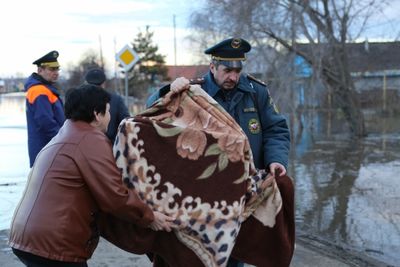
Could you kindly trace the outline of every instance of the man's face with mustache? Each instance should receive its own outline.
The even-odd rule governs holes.
[[[222,89],[226,90],[230,90],[235,88],[239,80],[240,74],[242,69],[240,68],[230,68],[223,65],[216,65],[213,63],[210,64],[210,69],[214,77],[214,79],[217,85]]]

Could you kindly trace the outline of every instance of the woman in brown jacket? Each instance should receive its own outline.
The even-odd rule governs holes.
[[[15,212],[11,227],[9,243],[14,252],[26,266],[87,266],[86,260],[90,258],[98,244],[99,234],[97,218],[100,212],[107,213],[143,228],[149,227],[154,230],[162,230],[171,231],[173,218],[152,210],[143,202],[133,190],[127,190],[122,183],[121,175],[115,163],[110,142],[105,135],[110,118],[109,109],[110,95],[103,89],[94,85],[82,85],[81,87],[68,91],[66,97],[65,109],[66,121],[58,133],[39,153],[32,168],[24,194]]]

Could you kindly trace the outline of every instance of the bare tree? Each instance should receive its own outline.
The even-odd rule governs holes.
[[[363,116],[350,73],[346,44],[355,40],[363,31],[373,13],[382,9],[387,2],[380,0],[250,0],[245,1],[239,0],[207,0],[204,9],[193,14],[192,19],[192,24],[199,32],[211,37],[210,41],[222,36],[242,36],[250,40],[257,45],[267,44],[276,47],[280,51],[287,51],[303,57],[313,69],[313,75],[320,77],[326,88],[332,92],[336,105],[342,109],[353,135],[359,137],[366,135]],[[307,43],[308,50],[298,44],[302,41]],[[202,40],[205,38],[196,38]]]
[[[67,88],[74,87],[76,87],[84,82],[84,76],[87,70],[94,67],[101,68],[101,61],[98,53],[92,49],[87,49],[82,55],[79,61],[76,65],[72,65],[68,67],[67,73],[69,77],[68,81]]]

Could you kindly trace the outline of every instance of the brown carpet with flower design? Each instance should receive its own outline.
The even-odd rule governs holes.
[[[229,256],[257,266],[289,266],[293,251],[294,239],[293,186],[290,178],[286,176],[277,178],[267,176],[265,172],[255,170],[248,140],[238,124],[209,96],[199,86],[193,85],[189,89],[179,92],[170,92],[151,107],[135,117],[126,119],[121,125],[114,149],[117,165],[121,169],[124,183],[132,190],[136,190],[143,201],[156,210],[176,218],[177,229],[173,233],[162,233],[138,229],[133,226],[123,227],[116,226],[113,231],[108,230],[109,240],[119,246],[135,253],[151,253],[156,255],[155,266],[194,266],[198,265],[211,266],[226,266]],[[119,235],[132,236],[134,231],[137,235],[131,240],[136,244],[123,244],[127,238],[117,237]],[[260,185],[267,178],[268,184],[266,189],[261,190]],[[140,248],[142,240],[147,244]]]

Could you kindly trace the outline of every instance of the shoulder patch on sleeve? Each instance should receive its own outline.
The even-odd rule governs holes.
[[[247,74],[247,78],[264,86],[266,86],[268,85],[264,82],[260,80],[249,74]]]
[[[54,104],[58,99],[58,97],[49,89],[45,86],[40,84],[39,85],[35,85],[28,89],[26,96],[26,98],[30,104],[33,104],[38,97],[42,95],[46,96],[51,104]]]

